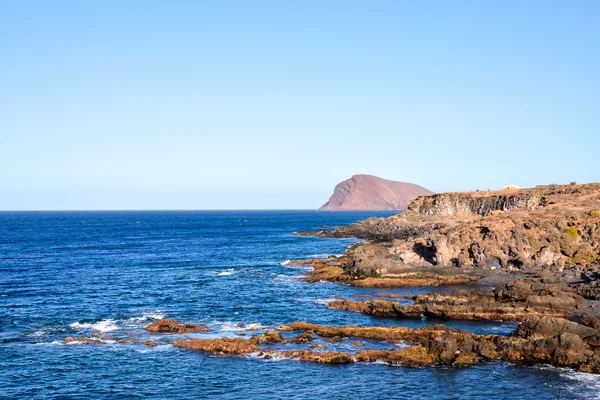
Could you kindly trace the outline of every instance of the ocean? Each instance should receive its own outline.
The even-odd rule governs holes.
[[[395,320],[330,309],[326,305],[327,299],[382,292],[412,294],[453,288],[427,288],[375,289],[325,283],[310,284],[298,280],[304,268],[288,266],[286,260],[320,257],[342,253],[354,240],[292,236],[295,231],[316,230],[319,226],[344,225],[373,216],[387,216],[391,213],[290,211],[174,211],[74,212],[0,212],[0,399],[158,399],[173,398],[274,399],[385,399],[396,398],[451,399],[563,399],[600,398],[600,377],[557,367],[490,363],[468,368],[409,368],[372,363],[331,366],[305,363],[287,359],[262,359],[253,355],[219,357],[170,346],[173,338],[198,337],[238,337],[240,323],[258,329],[273,329],[281,324],[300,321],[329,325],[401,325],[415,327],[441,322],[437,320]],[[207,325],[211,332],[182,335],[149,335],[142,327],[162,318]],[[157,347],[108,341],[108,345],[64,344],[66,337],[90,337],[93,333],[117,337],[131,334],[157,342]],[[509,334],[516,324],[496,322],[446,321],[446,325],[479,333]],[[326,344],[324,350],[357,351],[349,338],[339,344]],[[383,346],[366,342],[362,348]]]

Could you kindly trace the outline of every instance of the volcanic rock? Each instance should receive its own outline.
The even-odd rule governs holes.
[[[553,185],[524,189],[460,193],[446,193],[420,197],[412,201],[405,212],[386,218],[373,218],[331,231],[316,232],[321,237],[358,237],[373,241],[355,246],[350,262],[345,263],[344,269],[362,270],[369,273],[376,265],[381,274],[402,272],[405,268],[452,267],[497,268],[516,269],[540,266],[545,267],[553,265],[559,268],[577,268],[583,271],[600,260],[600,214],[592,211],[600,209],[600,183],[580,185]],[[588,293],[597,295],[600,291],[595,288]]]
[[[205,332],[211,330],[205,326],[187,323],[181,323],[177,321],[173,320],[160,320],[156,321],[145,327],[146,330],[153,333],[182,333],[201,332]]]
[[[260,343],[286,343],[286,340],[282,337],[280,333],[275,331],[265,331],[264,333],[260,335],[258,339]]]
[[[106,344],[106,342],[96,339],[79,337],[73,338],[71,337],[67,337],[64,342],[65,344],[74,343],[96,344]]]
[[[249,340],[238,338],[201,339],[193,338],[186,340],[175,341],[171,343],[175,347],[202,351],[219,355],[232,354],[245,354],[257,351],[259,347],[258,344],[258,338],[254,337]]]
[[[533,316],[544,317],[571,317],[576,308],[583,302],[583,298],[568,287],[557,284],[543,282],[538,279],[528,278],[507,284],[505,288],[491,291],[481,289],[471,290],[456,290],[449,294],[445,293],[431,293],[415,296],[415,301],[410,305],[404,306],[396,301],[384,300],[370,300],[359,302],[347,300],[337,300],[329,302],[329,306],[336,309],[359,312],[370,315],[389,317],[401,317],[415,318],[426,316],[448,319],[473,320],[499,320],[521,322]],[[565,331],[566,327],[559,327],[555,330]]]

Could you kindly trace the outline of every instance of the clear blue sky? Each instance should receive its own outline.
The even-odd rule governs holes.
[[[436,192],[496,188],[508,183],[524,186],[551,183],[600,181],[600,1],[199,1],[22,1],[0,1],[0,209],[316,208],[326,201],[336,183],[358,172],[419,184]]]

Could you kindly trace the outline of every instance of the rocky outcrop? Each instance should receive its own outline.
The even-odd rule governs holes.
[[[346,266],[356,270],[370,271],[376,264],[382,274],[398,272],[407,267],[461,267],[488,268],[492,266],[523,268],[541,266],[586,269],[600,258],[600,184],[542,186],[530,189],[521,189],[493,192],[449,193],[421,197],[413,201],[405,212],[388,218],[371,219],[335,230],[316,232],[320,236],[343,237],[359,237],[369,239],[372,243],[362,243],[353,249],[354,258]]]
[[[532,317],[571,317],[576,308],[581,305],[584,299],[567,286],[553,283],[545,283],[538,279],[524,279],[509,284],[503,289],[491,291],[483,290],[456,290],[450,294],[442,293],[431,293],[415,296],[415,301],[410,305],[404,306],[396,301],[384,300],[371,300],[359,302],[347,300],[337,300],[329,302],[329,306],[336,309],[359,312],[369,315],[402,318],[416,318],[424,316],[448,319],[473,320],[496,320],[520,322]]]
[[[254,352],[259,349],[259,341],[257,337],[254,337],[248,340],[237,338],[232,339],[228,338],[210,339],[201,339],[193,338],[186,340],[173,341],[172,344],[175,347],[194,350],[199,350],[219,355],[226,355],[224,354],[234,355],[245,354]]]
[[[389,210],[393,211],[406,209],[408,205],[411,201],[419,196],[432,194],[432,192],[420,186],[413,184],[388,180],[369,175],[354,175],[353,177],[340,183],[335,187],[334,192],[327,203],[322,206],[319,210],[326,210],[330,211],[339,210]]]
[[[275,358],[288,358],[310,363],[341,364],[359,362],[381,362],[409,367],[440,365],[463,367],[490,361],[506,361],[550,364],[600,374],[600,330],[560,318],[534,316],[524,321],[510,336],[480,335],[439,325],[431,325],[416,329],[400,326],[343,326],[337,327],[298,322],[280,326],[277,331],[265,332],[248,340],[240,338],[217,338],[209,339],[191,338],[173,341],[172,345],[178,348],[198,351],[220,356],[250,355],[266,359]],[[360,339],[366,342],[350,342],[356,347],[368,346],[372,342],[385,342],[393,345],[406,344],[407,348],[386,350],[365,348],[353,353],[338,351],[315,351],[324,347],[320,344],[310,345],[308,349],[286,349],[286,346],[306,345],[308,341],[317,340],[316,336],[333,344],[342,342],[344,338]],[[103,344],[108,342],[95,338],[67,338],[64,343]],[[154,341],[111,340],[114,345],[118,344],[156,346]],[[300,332],[289,341],[283,336]]]
[[[309,350],[271,350],[260,348],[258,338],[246,339],[194,339],[173,342],[174,346],[220,355],[254,354],[267,359],[275,357],[295,359],[306,362],[336,364],[377,361],[410,367],[441,365],[463,367],[487,361],[505,361],[552,364],[558,366],[569,367],[588,372],[600,373],[600,356],[597,352],[599,331],[558,318],[545,317],[541,319],[535,317],[524,322],[522,329],[518,329],[509,337],[494,335],[479,335],[438,325],[429,326],[416,329],[404,327],[364,327],[348,326],[336,327],[297,322],[279,327],[280,332],[309,331],[324,338],[354,338],[395,343],[399,341],[410,343],[412,346],[399,350],[385,350],[365,349],[353,354],[342,352],[316,352]]]
[[[429,286],[454,285],[463,284],[478,280],[480,276],[472,272],[462,272],[446,268],[433,268],[426,270],[408,270],[395,273],[382,273],[385,264],[380,264],[371,268],[354,268],[356,261],[356,255],[351,251],[340,257],[330,257],[326,259],[319,259],[297,260],[292,261],[287,265],[308,265],[312,267],[311,271],[305,272],[306,277],[302,279],[309,282],[316,282],[327,281],[347,284],[359,287],[370,287],[379,288]]]
[[[546,317],[540,322],[540,318],[534,317],[522,323],[526,328],[516,330],[511,337],[492,335],[478,335],[437,325],[415,329],[400,327],[332,327],[301,323],[295,323],[280,327],[282,331],[297,330],[309,330],[325,337],[339,336],[375,340],[383,340],[392,342],[400,340],[411,342],[413,346],[398,351],[362,350],[352,357],[353,362],[369,362],[378,361],[412,367],[437,365],[468,366],[484,361],[502,360],[515,362],[544,363],[560,366],[575,368],[581,371],[599,373],[600,369],[598,346],[598,330],[579,325],[563,319]]]
[[[154,333],[178,333],[201,332],[205,332],[211,330],[205,326],[187,323],[181,323],[177,321],[173,320],[160,320],[154,322],[144,328],[149,332]]]
[[[593,328],[560,318],[554,318],[546,316],[539,318],[535,316],[528,319],[517,327],[517,328],[512,334],[513,337],[519,337],[527,339],[542,339],[555,337],[565,333],[574,334],[585,340],[596,349],[600,344],[598,341],[598,330]]]
[[[262,343],[286,343],[286,340],[282,337],[280,333],[275,331],[265,331],[264,333],[259,336],[259,342]]]

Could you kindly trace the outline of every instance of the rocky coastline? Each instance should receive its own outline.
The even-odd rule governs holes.
[[[220,356],[249,356],[267,359],[285,358],[314,363],[339,364],[362,362],[375,362],[413,367],[442,365],[464,367],[484,362],[504,361],[533,364],[549,364],[585,372],[600,373],[600,289],[598,284],[600,245],[600,209],[600,184],[555,186],[497,192],[451,193],[420,197],[413,201],[405,213],[382,219],[371,219],[345,227],[297,234],[325,237],[354,237],[366,240],[353,245],[341,256],[287,262],[288,267],[307,265],[313,267],[300,278],[310,284],[325,281],[365,288],[428,287],[460,285],[456,290],[412,295],[380,292],[328,301],[328,306],[341,312],[354,312],[400,320],[414,318],[433,318],[441,320],[507,321],[519,323],[509,336],[491,334],[481,335],[439,324],[416,328],[400,326],[323,326],[301,321],[279,326],[276,330],[253,331],[244,327],[237,338],[176,337],[169,342],[175,347]],[[174,335],[208,332],[205,326],[161,319],[145,328],[153,335]],[[136,338],[92,338],[67,338],[66,343],[104,344],[108,341],[156,346],[155,341]],[[350,339],[357,352],[332,350],[329,345]]]

